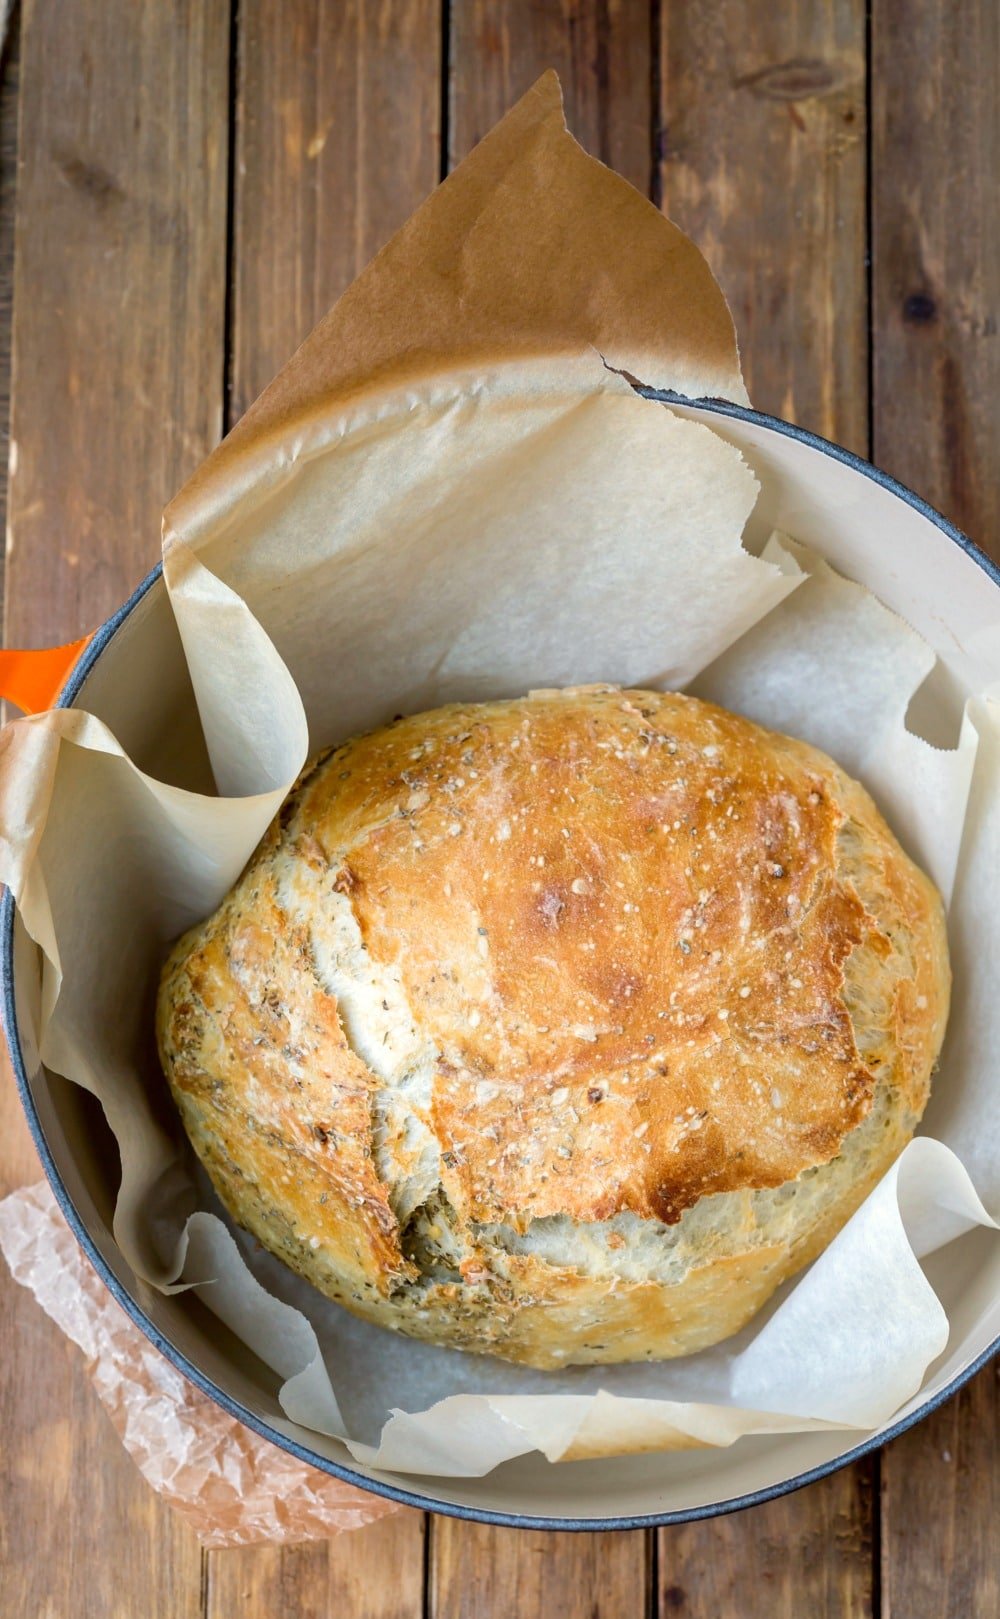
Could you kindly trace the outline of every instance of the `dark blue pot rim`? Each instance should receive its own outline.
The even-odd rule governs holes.
[[[47,1142],[31,1091],[17,1028],[13,978],[14,902],[8,890],[0,902],[0,974],[3,983],[2,1022],[21,1099],[36,1147],[55,1196],[71,1229],[108,1290],[160,1353],[205,1394],[244,1425],[307,1464],[362,1489],[412,1507],[462,1519],[508,1527],[576,1531],[625,1530],[683,1523],[726,1514],[769,1501],[819,1480],[882,1447],[942,1405],[1000,1351],[1000,1336],[935,1396],[885,1430],[823,1464],[791,1478],[736,1497],[698,1507],[634,1516],[569,1518],[514,1514],[450,1503],[361,1474],[314,1451],[274,1429],[218,1387],[156,1328],[108,1265],[84,1225],[62,1181]],[[858,456],[818,436],[773,417],[719,400],[691,399],[666,391],[639,389],[643,396],[661,402],[693,406],[767,428],[803,443],[853,468],[926,517],[953,543],[963,550],[1000,590],[1000,568],[966,536],[917,495]],[[60,707],[72,706],[90,671],[125,620],[162,575],[159,563],[118,611],[95,634],[72,671],[57,701]]]

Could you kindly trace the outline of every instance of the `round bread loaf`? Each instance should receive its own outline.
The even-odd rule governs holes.
[[[594,686],[418,714],[344,744],[310,764],[223,906],[177,944],[164,970],[157,1013],[161,1061],[191,1140],[232,1217],[318,1289],[368,1320],[429,1340],[544,1367],[679,1356],[712,1344],[742,1327],[778,1285],[827,1245],[908,1140],[922,1113],[947,1014],[950,981],[941,904],[931,884],[902,851],[865,791],[819,751],[688,696]]]

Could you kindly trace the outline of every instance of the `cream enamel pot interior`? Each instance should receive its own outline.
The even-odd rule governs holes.
[[[4,1026],[26,1113],[54,1192],[76,1235],[112,1293],[159,1349],[204,1391],[242,1421],[309,1463],[417,1507],[510,1525],[580,1529],[632,1527],[707,1516],[749,1505],[800,1486],[848,1462],[919,1419],[946,1398],[1000,1348],[1000,1304],[992,1331],[955,1317],[951,1342],[921,1392],[887,1429],[865,1436],[841,1432],[745,1438],[730,1449],[644,1455],[552,1465],[537,1453],[507,1463],[483,1479],[451,1480],[395,1476],[366,1470],[338,1443],[290,1423],[277,1403],[277,1379],[229,1335],[190,1290],[166,1298],[135,1279],[116,1246],[110,1229],[118,1176],[117,1152],[96,1102],[72,1084],[39,1068],[18,1027],[18,953],[25,945],[9,893],[0,906]],[[669,397],[672,406],[708,424],[741,450],[762,483],[747,542],[780,527],[826,556],[836,569],[863,584],[920,631],[939,653],[940,668],[921,698],[921,727],[933,741],[953,731],[973,663],[965,650],[988,624],[1000,622],[1000,569],[921,500],[851,454],[769,417],[717,402],[690,404]],[[85,708],[105,721],[139,766],[163,779],[210,791],[208,777],[193,780],[188,762],[197,719],[159,567],[90,642],[61,694],[60,704]],[[1000,1300],[1000,1248],[972,1235],[961,1249],[970,1298]]]

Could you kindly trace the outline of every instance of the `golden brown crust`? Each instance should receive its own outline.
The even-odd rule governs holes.
[[[670,1221],[706,1193],[779,1184],[832,1155],[868,1107],[873,1079],[860,1062],[840,990],[845,959],[868,931],[860,901],[836,880],[836,836],[844,814],[826,763],[804,745],[768,738],[746,722],[684,696],[614,692],[440,712],[403,721],[337,752],[338,791],[331,797],[329,765],[307,784],[298,817],[344,877],[370,956],[400,968],[409,1000],[443,1057],[433,1110],[437,1133],[455,1161],[444,1183],[452,1201],[478,1220],[528,1219],[563,1212],[583,1220],[605,1219],[622,1210]],[[763,1086],[761,1074],[793,1071],[794,1083]],[[498,1088],[485,1098],[483,1075]]]
[[[179,944],[165,973],[159,1024],[163,1062],[193,1140],[234,1214],[318,1285],[353,1308],[413,1332],[544,1364],[686,1352],[739,1327],[787,1273],[819,1251],[908,1136],[922,1110],[947,1011],[948,972],[939,900],[899,848],[867,795],[820,752],[687,696],[592,688],[419,715],[343,745],[310,769],[222,910]],[[378,1101],[387,1082],[348,1040],[334,993],[323,985],[312,924],[325,893],[347,902],[372,981],[395,984],[434,1070],[419,1118],[441,1149],[435,1171],[464,1253],[457,1276],[441,1283],[404,1254],[392,1196],[375,1160]],[[524,1234],[559,1216],[587,1226],[633,1217],[656,1228],[673,1226],[705,1198],[780,1188],[835,1158],[867,1117],[880,1082],[892,1126],[823,1216],[772,1237],[749,1202],[723,1246],[696,1253],[679,1280],[628,1280],[497,1249],[480,1226]],[[381,1121],[400,1170],[412,1168],[409,1131]],[[293,905],[286,890],[301,879],[307,898]]]
[[[289,1233],[303,1230],[296,1206],[310,1209],[303,1241],[321,1235],[326,1259],[349,1286],[364,1291],[376,1277],[384,1288],[389,1275],[406,1270],[399,1251],[397,1224],[371,1155],[371,1095],[377,1081],[349,1046],[334,1001],[320,991],[305,961],[307,946],[277,909],[265,859],[277,841],[273,829],[258,853],[252,888],[241,885],[201,933],[200,947],[175,961],[174,993],[160,996],[159,1038],[171,1086],[186,1128],[228,1206],[239,1220],[241,1199],[252,1192],[275,1232],[288,1223]],[[271,1247],[272,1229],[262,1239]]]

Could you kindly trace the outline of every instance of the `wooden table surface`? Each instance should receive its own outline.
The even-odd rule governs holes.
[[[0,118],[0,386],[11,391],[5,625],[9,645],[74,639],[112,611],[156,560],[161,507],[391,231],[547,65],[561,71],[571,126],[586,146],[662,204],[705,250],[732,304],[754,403],[871,456],[997,554],[1000,430],[1000,5],[990,0],[574,0],[104,0],[21,0],[5,53]],[[996,1369],[986,1369],[949,1404],[880,1454],[786,1499],[729,1518],[651,1533],[564,1535],[501,1530],[407,1512],[323,1545],[208,1553],[138,1478],[90,1387],[80,1358],[4,1271],[0,1301],[0,1614],[18,1619],[267,1619],[288,1614],[316,1619],[705,1616],[883,1615],[898,1619],[986,1619],[1000,1613]],[[0,1075],[0,1194],[40,1174],[11,1085]]]

